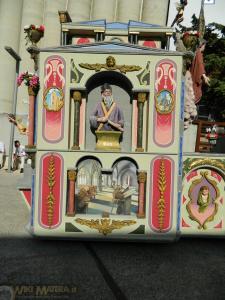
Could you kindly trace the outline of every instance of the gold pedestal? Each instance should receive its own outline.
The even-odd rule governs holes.
[[[121,136],[122,133],[118,131],[95,131],[95,132],[97,139],[96,150],[100,150],[115,151],[120,151],[121,149],[119,142],[119,140]]]

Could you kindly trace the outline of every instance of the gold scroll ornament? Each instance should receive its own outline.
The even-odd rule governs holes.
[[[104,69],[112,71],[118,70],[122,73],[126,74],[126,72],[129,72],[138,71],[142,69],[142,67],[134,65],[117,65],[116,62],[115,58],[112,56],[108,56],[106,59],[106,63],[104,64],[97,63],[93,64],[85,63],[80,63],[79,66],[83,68],[91,70],[95,70],[97,72],[102,70],[100,69]]]
[[[98,231],[104,235],[106,235],[110,233],[112,233],[113,230],[120,229],[126,226],[129,226],[137,223],[133,220],[123,220],[123,221],[107,219],[98,219],[94,220],[94,219],[89,220],[85,219],[78,218],[74,220],[76,221],[76,222],[82,225],[88,226],[89,228],[98,230]]]

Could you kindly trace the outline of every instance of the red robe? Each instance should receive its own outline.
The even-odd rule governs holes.
[[[195,97],[195,103],[197,103],[200,101],[202,94],[202,75],[205,74],[205,71],[203,58],[203,54],[200,49],[197,49],[195,55],[195,56],[192,62],[191,68],[191,72],[193,84],[193,86]]]

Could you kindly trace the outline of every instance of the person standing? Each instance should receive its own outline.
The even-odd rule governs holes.
[[[14,143],[15,149],[13,157],[13,171],[20,169],[20,173],[23,173],[25,159],[26,155],[25,151],[25,147],[22,145],[20,143],[17,139]]]
[[[0,168],[3,168],[4,167],[6,155],[5,146],[4,142],[0,141]]]

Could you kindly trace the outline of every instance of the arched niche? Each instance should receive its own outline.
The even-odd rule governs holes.
[[[85,146],[86,150],[95,150],[96,144],[96,137],[94,131],[90,127],[89,118],[95,108],[97,103],[101,101],[101,92],[100,87],[105,83],[109,83],[112,87],[113,96],[115,101],[123,112],[124,116],[124,132],[120,143],[121,151],[128,152],[131,150],[132,132],[131,133],[132,111],[132,90],[133,86],[130,80],[124,75],[118,72],[114,71],[103,71],[93,75],[87,80],[86,85],[87,95],[86,118],[86,137]]]
[[[135,188],[137,192],[138,191],[138,187],[137,176],[138,165],[135,160],[132,159],[128,157],[122,157],[115,161],[112,166],[112,171],[113,169],[112,176],[112,180],[115,185],[124,186],[124,187],[129,186]]]
[[[84,185],[90,186],[94,186],[98,189],[101,189],[102,176],[101,173],[102,166],[101,161],[97,158],[93,156],[86,156],[82,158],[76,163],[77,175],[77,179],[76,183],[78,188],[80,187],[78,186],[86,186]]]

